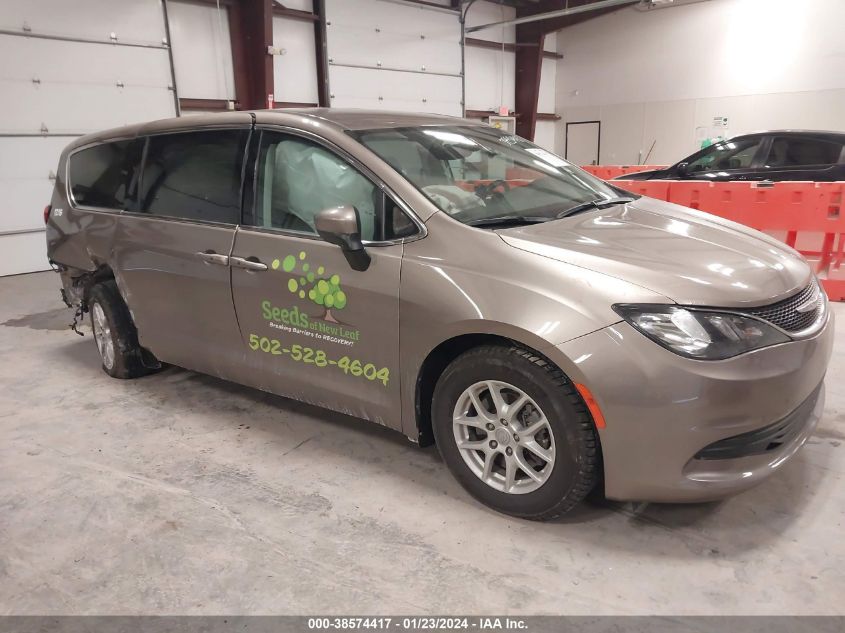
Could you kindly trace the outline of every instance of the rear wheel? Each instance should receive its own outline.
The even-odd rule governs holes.
[[[109,280],[100,283],[93,287],[89,296],[88,303],[94,339],[101,357],[103,370],[110,376],[121,379],[136,378],[153,372],[160,368],[160,363],[147,351],[140,347],[136,330],[128,310],[120,295],[114,280]]]
[[[478,500],[499,511],[520,517],[544,520],[556,517],[575,507],[596,485],[600,469],[599,440],[587,408],[571,381],[556,367],[540,356],[523,348],[489,345],[470,350],[453,361],[442,374],[436,386],[432,410],[434,435],[441,455],[456,478]]]

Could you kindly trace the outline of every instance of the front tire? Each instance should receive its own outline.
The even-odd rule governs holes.
[[[127,307],[120,295],[114,280],[109,280],[97,284],[91,290],[88,300],[88,308],[91,315],[91,322],[94,339],[101,357],[103,371],[114,378],[127,379],[143,376],[153,372],[160,368],[158,361],[148,352],[141,347],[138,341],[137,331],[133,323]]]
[[[601,460],[599,439],[589,412],[580,395],[565,374],[547,360],[528,350],[514,346],[486,345],[468,351],[453,361],[442,374],[435,388],[432,410],[434,435],[439,451],[453,475],[470,494],[486,505],[506,514],[536,520],[553,519],[571,510],[593,489],[599,477]]]

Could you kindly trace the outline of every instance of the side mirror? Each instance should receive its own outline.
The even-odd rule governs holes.
[[[348,262],[353,269],[359,271],[365,271],[369,267],[371,259],[362,242],[360,232],[360,221],[358,212],[353,206],[342,206],[323,210],[315,215],[315,228],[322,239],[326,242],[340,246]]]
[[[676,173],[679,175],[684,176],[688,175],[689,170],[688,169],[689,164],[686,162],[682,162],[677,165],[676,169]]]

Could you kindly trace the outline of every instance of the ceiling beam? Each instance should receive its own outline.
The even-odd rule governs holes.
[[[484,48],[494,50],[504,50],[510,52],[514,52],[521,47],[529,47],[533,45],[522,43],[518,44],[512,43],[504,43],[481,39],[467,37],[464,41],[465,45],[478,48]],[[543,51],[543,57],[553,59],[562,59],[564,55],[551,51]]]
[[[627,5],[638,3],[642,0],[602,0],[592,1],[588,0],[580,3],[574,0],[571,6],[564,5],[560,8],[535,11],[533,7],[526,9],[526,15],[519,15],[513,19],[473,26],[466,29],[468,33],[495,27],[526,24],[536,22],[541,22],[604,9],[613,9]],[[538,3],[537,7],[547,7],[548,3]],[[551,32],[544,28],[543,32]]]
[[[274,15],[282,16],[302,21],[318,21],[320,17],[313,12],[296,9],[287,8],[277,1],[274,3],[272,8]]]
[[[429,0],[397,0],[400,2],[419,5],[425,7],[429,7],[446,11],[454,11],[456,12],[460,11],[460,2],[455,3],[455,0],[451,0],[449,5],[445,5]]]
[[[532,6],[517,10],[517,18],[545,14],[541,21],[535,22],[544,33],[548,34],[579,23],[625,8],[629,4],[620,4],[611,6],[595,7],[601,2],[596,0],[542,0]],[[571,10],[568,14],[549,17],[548,13],[561,11],[562,10]],[[578,12],[573,14],[572,9],[582,9]]]

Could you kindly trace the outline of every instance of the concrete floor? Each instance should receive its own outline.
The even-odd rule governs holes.
[[[845,380],[845,334],[840,334],[828,380],[826,417],[809,445],[777,476],[751,492],[717,504],[678,506],[591,503],[557,523],[541,524],[502,517],[472,501],[451,478],[434,449],[417,449],[399,435],[363,422],[178,369],[133,381],[112,380],[102,373],[93,341],[66,330],[71,314],[59,305],[57,275],[41,273],[0,280],[0,614],[259,614],[345,613],[366,614],[454,613],[571,614],[845,614]],[[845,305],[835,305],[840,324],[845,323]]]

